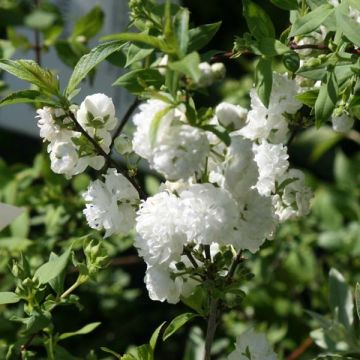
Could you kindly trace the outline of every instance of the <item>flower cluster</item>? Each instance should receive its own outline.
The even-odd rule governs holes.
[[[101,169],[104,166],[105,160],[102,155],[97,155],[95,150],[84,136],[79,127],[88,133],[93,139],[97,141],[105,153],[110,153],[111,136],[110,131],[115,128],[117,121],[115,115],[115,109],[112,100],[104,94],[95,94],[85,98],[78,110],[75,106],[71,114],[67,114],[61,109],[47,107],[37,110],[38,126],[40,129],[40,135],[45,141],[49,142],[47,149],[50,155],[51,167],[55,173],[62,174],[69,178],[84,171],[89,166],[97,170]]]

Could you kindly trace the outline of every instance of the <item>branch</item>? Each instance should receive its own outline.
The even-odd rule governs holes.
[[[217,319],[218,317],[218,310],[219,300],[212,297],[210,303],[210,307],[208,320],[206,336],[205,343],[205,349],[204,360],[210,360],[211,358],[211,349],[215,334],[218,323]]]
[[[126,112],[123,117],[117,129],[113,135],[112,141],[110,146],[110,150],[113,147],[115,139],[120,135],[123,129],[127,123],[130,118],[130,117],[134,111],[138,106],[140,102],[141,101],[137,98],[135,98],[135,99]]]
[[[134,178],[129,175],[127,171],[126,171],[121,167],[120,167],[118,163],[111,158],[110,154],[107,154],[101,147],[94,138],[91,137],[87,132],[80,124],[77,120],[74,114],[70,111],[68,111],[67,114],[75,124],[76,128],[81,134],[85,136],[88,141],[92,144],[97,152],[105,158],[107,162],[116,168],[120,173],[126,177],[135,188],[138,192],[141,198],[144,199],[147,197],[145,193],[137,183],[134,179]]]
[[[287,360],[295,360],[299,358],[309,347],[313,345],[313,340],[309,337],[307,338],[306,338],[302,344],[289,355],[286,359]]]
[[[240,262],[242,262],[244,258],[242,258],[242,250],[240,250],[237,254],[235,258],[234,258],[229,270],[229,271],[226,277],[226,281],[229,282],[233,277],[235,273],[236,269]]]

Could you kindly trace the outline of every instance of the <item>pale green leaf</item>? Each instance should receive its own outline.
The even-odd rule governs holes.
[[[334,12],[334,8],[329,4],[325,4],[318,7],[304,16],[297,19],[294,23],[292,27],[290,32],[289,37],[294,37],[292,36],[307,34],[315,30]]]
[[[104,13],[101,8],[101,7],[97,5],[93,8],[86,14],[78,19],[75,23],[72,35],[71,36],[75,38],[79,36],[83,36],[87,38],[87,39],[95,36],[101,29],[103,24],[104,18]]]
[[[168,66],[171,70],[177,71],[192,79],[193,79],[194,82],[198,82],[200,78],[201,74],[199,67],[200,61],[200,57],[198,53],[196,52],[192,52],[184,57],[184,58],[178,61],[169,63]]]
[[[267,107],[269,106],[270,97],[272,88],[272,62],[271,58],[266,58],[262,57],[259,61],[256,67],[255,76],[255,85],[257,93],[263,104]]]
[[[56,106],[57,103],[47,98],[43,97],[39,91],[33,90],[23,90],[15,92],[14,92],[10,94],[4,98],[0,100],[0,107],[8,105],[16,104],[21,103],[40,103],[46,105],[52,106]]]
[[[192,313],[184,313],[174,318],[166,328],[163,334],[163,341],[167,340],[167,339],[180,329],[183,326],[191,320],[199,315]]]
[[[170,105],[161,110],[157,112],[151,122],[149,133],[151,147],[152,145],[153,147],[156,141],[157,135],[160,125],[161,121],[166,114],[172,109],[172,105]]]
[[[18,301],[19,303],[20,299],[16,293],[12,292],[0,292],[0,305],[17,303]]]
[[[175,36],[177,41],[178,54],[180,58],[184,57],[186,55],[188,47],[189,41],[189,10],[184,8],[181,8],[177,14],[175,18],[174,29]]]
[[[163,327],[166,323],[167,322],[163,322],[153,333],[149,342],[149,345],[153,352],[153,354],[158,340],[159,335]]]
[[[60,256],[54,257],[44,264],[35,272],[34,277],[39,280],[40,284],[44,284],[49,282],[56,277],[62,273],[65,269],[70,257],[71,252],[71,248],[69,248]]]
[[[120,50],[123,45],[123,41],[113,41],[101,44],[92,49],[89,53],[81,57],[74,70],[70,78],[66,91],[66,96],[68,96],[74,92],[79,84],[88,74],[94,68],[112,54]]]
[[[102,322],[93,322],[95,323],[90,323],[86,325],[77,331],[64,333],[59,335],[59,340],[63,340],[68,338],[71,337],[79,335],[84,335],[89,333],[95,330],[101,323]]]

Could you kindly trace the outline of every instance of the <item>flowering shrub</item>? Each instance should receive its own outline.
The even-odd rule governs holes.
[[[82,195],[84,202],[83,214],[90,228],[97,230],[99,241],[85,239],[83,246],[83,260],[78,260],[73,249],[78,246],[75,241],[61,255],[51,254],[48,262],[33,270],[25,257],[13,263],[12,272],[17,281],[15,291],[0,293],[0,304],[24,302],[24,316],[14,319],[24,324],[29,339],[10,348],[8,358],[19,355],[27,359],[28,348],[35,336],[43,336],[48,358],[60,360],[62,348],[56,344],[67,335],[53,335],[52,312],[56,307],[78,302],[72,293],[81,285],[94,278],[107,263],[106,242],[110,236],[125,236],[135,230],[134,245],[147,267],[144,279],[150,299],[173,304],[181,301],[193,310],[178,316],[169,324],[162,324],[153,334],[149,342],[122,356],[105,348],[118,359],[153,359],[157,338],[166,340],[184,325],[200,316],[208,320],[202,358],[210,359],[212,346],[221,314],[242,303],[253,276],[247,265],[250,257],[259,254],[264,241],[274,239],[279,223],[309,215],[312,192],[306,184],[304,172],[289,165],[288,147],[297,131],[314,126],[319,128],[329,122],[336,132],[349,132],[360,113],[358,88],[360,32],[360,7],[355,1],[273,0],[274,5],[290,11],[290,25],[277,40],[271,19],[261,7],[249,0],[243,0],[243,13],[250,32],[236,38],[230,58],[237,58],[249,53],[256,58],[255,81],[250,93],[249,109],[224,101],[204,109],[197,105],[196,94],[205,92],[208,87],[224,78],[225,66],[220,62],[222,55],[201,52],[218,30],[219,22],[191,28],[188,10],[168,2],[161,4],[151,1],[133,0],[129,2],[131,25],[138,31],[107,35],[102,42],[78,61],[65,89],[61,90],[57,76],[30,60],[0,60],[0,68],[36,87],[12,93],[1,101],[0,105],[25,102],[36,104],[39,133],[46,144],[52,171],[69,179],[90,169],[96,180],[91,181]],[[137,98],[120,123],[112,99],[99,93],[88,96],[77,105],[73,99],[81,94],[79,85],[101,61],[124,54],[128,55],[124,67],[130,70],[116,80],[113,85],[123,86]],[[237,339],[235,350],[228,355],[228,359],[275,359],[276,355],[263,335],[249,329]],[[138,164],[157,173],[162,182],[157,192],[148,196],[137,177]],[[78,274],[74,284],[64,290],[64,276],[70,259]],[[131,117],[135,128],[131,136],[123,134],[123,128]],[[334,304],[340,313],[351,306],[341,301]],[[77,333],[86,334],[98,326],[94,322]],[[348,349],[321,346],[330,351],[342,350],[347,357]],[[136,61],[144,65],[140,68],[131,67]],[[342,286],[344,279],[339,275],[336,282]],[[360,349],[352,345],[351,353]]]

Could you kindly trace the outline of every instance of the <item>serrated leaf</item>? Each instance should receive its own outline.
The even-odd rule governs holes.
[[[270,0],[273,4],[282,9],[287,10],[294,10],[298,9],[298,4],[297,0]]]
[[[0,69],[4,70],[20,79],[28,82],[39,87],[40,90],[48,92],[54,95],[59,95],[59,83],[57,79],[51,72],[40,67],[35,61],[29,60],[0,60]]]
[[[144,69],[139,69],[131,71],[123,75],[116,80],[112,85],[115,86],[121,86],[125,88],[130,92],[134,94],[138,94],[142,92],[147,88],[151,86],[155,88],[155,89],[159,89],[163,85],[165,80],[164,76],[160,74],[159,70],[148,68]]]
[[[64,271],[69,260],[71,252],[71,248],[69,248],[60,256],[54,257],[46,263],[41,266],[37,270],[33,276],[39,280],[40,284],[46,284],[59,275]]]
[[[345,326],[344,327],[348,329],[352,327],[353,321],[353,307],[354,307],[351,290],[344,278],[340,272],[333,268],[329,272],[329,300],[332,311],[338,315],[338,321]]]
[[[88,13],[78,19],[75,23],[73,31],[71,37],[83,36],[87,38],[87,39],[95,36],[101,29],[103,24],[104,18],[104,13],[100,6],[97,5],[91,9]]]
[[[20,91],[14,92],[10,94],[4,98],[0,100],[0,107],[8,105],[16,104],[21,103],[40,103],[46,105],[52,106],[56,106],[57,104],[56,102],[46,98],[42,96],[40,92],[35,90],[22,90]]]
[[[269,107],[270,98],[272,87],[272,60],[269,58],[261,57],[256,67],[255,76],[255,85],[257,93],[259,97],[263,103],[265,107]]]
[[[86,325],[77,331],[64,333],[59,335],[59,340],[63,340],[68,338],[71,337],[79,335],[84,335],[89,333],[95,330],[101,323],[102,322],[93,322],[95,323],[90,323]]]
[[[206,24],[189,30],[189,35],[188,52],[190,53],[194,51],[199,50],[206,46],[211,40],[217,32],[221,26],[221,22],[215,22],[217,23]]]
[[[79,84],[88,74],[92,70],[101,62],[105,60],[109,56],[114,53],[120,50],[123,45],[123,41],[110,41],[112,42],[103,43],[99,45],[94,48],[87,54],[81,57],[79,61],[76,65],[68,83],[65,94],[68,96],[74,92]]]
[[[17,303],[18,301],[19,303],[20,299],[16,293],[12,292],[0,292],[0,305]]]
[[[192,52],[184,57],[184,58],[178,61],[169,63],[168,66],[171,70],[177,71],[192,79],[193,79],[194,82],[198,82],[200,78],[201,74],[199,67],[200,61],[200,57],[198,53],[196,52]]]
[[[318,129],[323,123],[329,119],[336,105],[338,96],[338,86],[334,75],[331,71],[328,75],[326,84],[322,84],[320,88],[318,97],[315,103],[315,124]]]
[[[307,34],[317,29],[328,17],[334,13],[334,9],[330,4],[325,4],[318,7],[304,16],[297,19],[292,26],[289,37],[293,37],[298,35]]]
[[[243,0],[243,14],[246,20],[249,29],[252,35],[258,40],[268,37],[275,38],[275,29],[270,17],[268,15],[260,6],[253,2],[249,0]]]
[[[167,339],[180,329],[183,326],[191,320],[199,315],[192,313],[184,313],[174,318],[166,328],[163,335],[163,341],[167,340]]]

